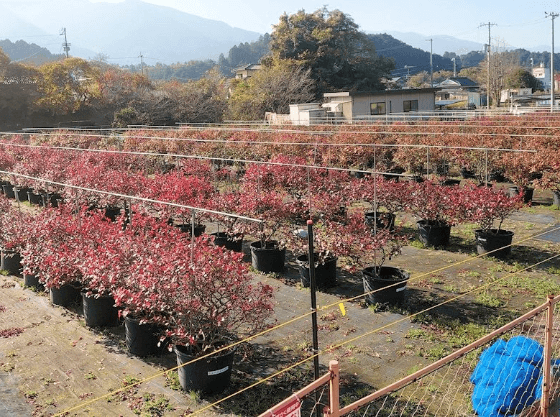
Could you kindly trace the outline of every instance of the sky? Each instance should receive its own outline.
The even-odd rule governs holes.
[[[264,34],[271,31],[283,13],[293,14],[302,9],[309,13],[326,6],[330,10],[338,9],[351,17],[359,26],[361,30],[367,33],[400,32],[415,32],[432,39],[435,51],[439,36],[445,35],[475,42],[482,45],[488,42],[488,23],[490,23],[493,48],[497,46],[544,50],[550,50],[552,27],[552,18],[546,17],[545,12],[560,13],[560,0],[473,0],[460,2],[449,0],[432,0],[427,2],[404,0],[399,1],[359,0],[289,0],[277,1],[255,0],[142,0],[142,1],[172,8],[206,18],[225,22],[231,26]],[[0,4],[31,5],[35,3],[47,3],[54,12],[64,9],[64,3],[72,0],[0,0]],[[132,0],[88,0],[92,2],[113,3]],[[557,33],[560,33],[560,19],[556,19]],[[560,52],[560,37],[554,50]],[[429,50],[431,44],[427,41],[424,50]]]
[[[261,33],[272,32],[272,27],[284,12],[291,14],[303,9],[309,13],[325,6],[330,10],[337,9],[352,17],[362,31],[369,33],[377,33],[389,31],[414,32],[433,37],[437,43],[436,35],[447,35],[484,44],[488,39],[488,23],[495,24],[491,26],[492,43],[506,46],[527,48],[551,45],[552,31],[552,19],[545,16],[545,12],[560,13],[560,0],[552,1],[540,0],[473,0],[461,2],[449,0],[433,0],[426,2],[405,0],[401,1],[358,0],[332,1],[327,3],[323,0],[288,0],[272,2],[260,0],[238,0],[234,1],[214,0],[142,0],[146,2],[170,7],[206,18],[223,21],[232,26]],[[556,19],[555,24],[560,34],[560,19]],[[89,0],[92,1],[117,2],[125,0]],[[47,0],[54,5],[58,0]],[[560,37],[557,43],[560,51]]]

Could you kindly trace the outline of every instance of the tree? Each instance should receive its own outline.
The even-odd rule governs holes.
[[[176,121],[192,123],[215,123],[221,121],[227,106],[226,98],[227,94],[226,82],[218,68],[215,67],[205,73],[204,77],[196,81],[192,80],[186,83],[182,84],[175,81],[165,84],[162,88],[165,92],[166,96],[172,100],[172,116]]]
[[[407,86],[411,88],[425,88],[430,87],[430,75],[427,71],[423,71],[418,73],[411,76],[410,77],[407,81]]]
[[[506,88],[532,88],[533,91],[538,90],[542,90],[543,87],[541,82],[534,77],[530,72],[520,67],[514,69],[506,76],[505,83]]]
[[[242,120],[256,120],[263,119],[266,112],[281,113],[288,113],[290,104],[304,103],[314,100],[315,81],[311,77],[311,68],[307,69],[289,60],[275,61],[269,66],[265,66],[253,76],[245,80],[237,80],[232,94],[229,101],[228,118]]]
[[[311,70],[310,75],[316,82],[316,95],[320,98],[325,91],[384,90],[381,78],[390,76],[390,72],[394,69],[394,60],[377,56],[373,42],[369,40],[366,34],[358,30],[358,25],[348,16],[338,10],[328,11],[325,7],[309,14],[302,10],[295,14],[281,16],[278,24],[274,26],[270,44],[272,61],[289,60]]]
[[[42,108],[50,110],[55,114],[68,114],[76,111],[85,106],[91,104],[94,99],[99,98],[98,81],[100,73],[97,67],[93,66],[85,60],[78,58],[68,58],[61,61],[54,62],[41,66],[39,69],[40,73],[37,82],[38,86],[38,90],[41,96],[37,101],[37,105]]]

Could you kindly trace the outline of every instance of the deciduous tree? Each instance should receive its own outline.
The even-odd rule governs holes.
[[[311,76],[311,69],[307,69],[289,60],[271,62],[269,66],[265,66],[253,76],[245,80],[239,81],[235,84],[229,101],[228,118],[233,119],[256,120],[263,119],[266,112],[281,113],[289,113],[289,104],[305,103],[313,100],[315,83]]]
[[[394,69],[394,64],[393,60],[377,56],[374,45],[364,32],[359,31],[358,26],[353,19],[339,10],[330,11],[324,8],[309,14],[303,10],[291,15],[283,14],[272,32],[270,46],[273,60],[290,60],[301,65],[306,69],[311,69],[311,76],[317,83],[317,97],[321,96],[323,92],[335,90],[339,91],[348,90],[352,91],[361,90],[383,90],[382,77],[389,77],[390,71]]]

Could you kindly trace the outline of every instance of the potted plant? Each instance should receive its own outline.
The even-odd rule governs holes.
[[[206,208],[215,195],[216,191],[214,187],[207,178],[188,174],[184,169],[177,169],[165,174],[158,174],[148,181],[144,195],[148,198],[155,200],[173,203],[181,205],[193,207]],[[150,203],[147,211],[155,210],[159,218],[168,220],[170,225],[175,225],[183,232],[192,234],[193,224],[192,225],[193,210],[179,207],[172,207],[168,205]],[[194,236],[200,236],[205,230],[205,226],[202,221],[207,217],[205,213],[195,210],[194,215]]]
[[[1,251],[0,258],[0,268],[12,275],[20,276],[22,271],[21,258],[21,253],[26,244],[30,231],[33,215],[31,212],[22,210],[18,207],[13,206],[11,202],[4,196],[0,196],[0,210],[2,213],[0,220],[0,247]]]
[[[165,280],[156,275],[144,291],[144,295],[151,305],[164,313],[162,317],[167,328],[167,336],[171,338],[177,357],[181,385],[185,391],[195,390],[210,393],[220,392],[228,385],[233,359],[234,349],[219,350],[238,339],[241,334],[250,334],[267,327],[267,320],[273,312],[272,297],[272,287],[260,283],[254,284],[246,265],[241,262],[243,255],[213,244],[210,238],[201,237],[192,242],[185,241],[171,249],[172,253],[168,254],[174,261]],[[183,253],[192,253],[192,262],[184,259]]]
[[[519,195],[511,197],[503,191],[492,187],[471,187],[469,203],[469,210],[472,216],[472,220],[478,223],[479,229],[475,230],[475,235],[477,246],[477,252],[480,254],[490,253],[493,257],[504,258],[511,254],[511,243],[515,232],[502,229],[502,225],[505,219],[514,212],[520,209],[523,205],[523,195]]]
[[[77,233],[78,223],[73,221],[71,209],[63,205],[61,209],[47,209],[40,212],[35,220],[33,230],[34,238],[29,240],[22,252],[23,262],[27,271],[38,275],[40,281],[49,291],[50,300],[52,304],[66,307],[81,301],[80,292],[81,288],[80,279],[80,271],[75,264],[74,249],[77,242]]]
[[[463,218],[465,199],[465,188],[461,187],[452,187],[446,186],[430,181],[424,181],[426,182],[413,184],[411,188],[411,195],[410,211],[421,219],[417,221],[420,241],[425,245],[437,247],[438,246],[447,246],[449,243],[451,227],[465,220]]]
[[[245,222],[239,221],[239,217],[235,216],[221,215],[216,213],[209,215],[211,219],[218,224],[218,231],[212,234],[216,245],[224,246],[228,249],[238,252],[242,252],[243,238],[247,228]],[[217,193],[213,198],[208,207],[216,211],[228,213],[234,213],[239,210],[242,203],[242,196],[239,190],[233,190]]]
[[[535,158],[534,153],[521,152],[502,152],[502,168],[505,176],[513,182],[513,186],[509,187],[509,192],[512,197],[522,193],[524,202],[528,203],[532,201],[533,193],[533,181],[537,178],[541,176],[544,162],[542,158]]]
[[[111,288],[115,303],[119,307],[125,323],[126,344],[130,353],[139,356],[148,356],[162,352],[164,347],[160,340],[164,335],[168,321],[168,315],[164,312],[165,308],[160,303],[163,299],[158,292],[162,287],[161,282],[177,279],[180,272],[190,260],[185,235],[177,228],[149,216],[135,215],[125,229],[120,231],[116,240],[118,249],[113,256],[109,253],[97,267],[103,271],[105,285]]]
[[[368,177],[359,181],[354,188],[354,194],[358,200],[362,200],[367,202],[371,205],[372,210],[365,213],[365,218],[368,225],[373,229],[394,229],[396,217],[397,213],[402,212],[410,207],[412,191],[414,184],[410,182],[399,182],[395,180],[387,180],[382,177]]]
[[[336,286],[337,282],[336,276],[337,260],[337,256],[335,250],[338,245],[338,239],[337,234],[346,223],[325,219],[321,219],[313,224],[314,248],[313,258],[315,273],[316,284],[318,289],[327,289]],[[305,287],[310,287],[310,271],[309,246],[307,230],[299,228],[301,226],[293,225],[291,234],[287,234],[287,241],[291,251],[296,255],[296,261],[298,265],[301,283]]]
[[[360,210],[354,210],[350,213],[347,225],[333,225],[333,236],[337,236],[335,250],[343,267],[351,272],[361,268],[365,295],[367,303],[384,303],[400,301],[403,297],[403,291],[409,276],[407,272],[399,268],[385,265],[386,261],[401,253],[401,249],[408,241],[409,237],[398,230],[380,229],[373,233],[369,227],[364,221],[364,213]]]
[[[285,204],[283,195],[274,191],[263,193],[256,189],[245,184],[242,190],[240,212],[244,215],[261,220],[261,222],[247,222],[247,233],[258,239],[250,244],[252,266],[257,270],[264,273],[277,272],[283,272],[285,263],[286,243],[284,238],[288,223],[289,209]]]
[[[543,149],[539,149],[539,157],[542,161],[544,165],[541,178],[535,180],[535,185],[543,189],[551,190],[553,195],[553,206],[558,209],[560,209],[560,162],[559,151],[556,144],[551,144],[550,146]]]

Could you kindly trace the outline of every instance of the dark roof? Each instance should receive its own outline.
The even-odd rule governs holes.
[[[397,95],[413,93],[433,93],[440,90],[437,88],[404,88],[402,89],[392,89],[372,91],[348,92],[339,92],[340,95],[344,94],[347,96],[353,96],[376,95]],[[324,96],[329,97],[331,93],[325,93]]]
[[[463,87],[478,87],[478,84],[469,78],[467,77],[451,77],[441,83],[440,82],[440,86],[453,85],[453,84],[462,86]]]

